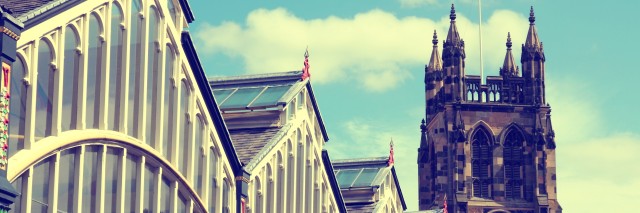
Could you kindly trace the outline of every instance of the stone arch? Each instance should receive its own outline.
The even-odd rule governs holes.
[[[500,145],[503,145],[508,134],[512,132],[512,131],[516,131],[521,135],[525,142],[523,145],[525,144],[528,145],[526,142],[528,141],[528,138],[525,129],[520,125],[514,122],[515,123],[511,123],[503,128],[499,135],[498,136],[497,140],[499,141]]]
[[[489,139],[491,143],[492,144],[496,143],[495,135],[497,135],[495,133],[489,124],[484,121],[480,120],[473,124],[469,130],[467,132],[467,137],[469,142],[471,142],[471,140],[476,132],[479,130],[477,129],[482,129],[486,130],[489,135],[487,136],[490,136]]]

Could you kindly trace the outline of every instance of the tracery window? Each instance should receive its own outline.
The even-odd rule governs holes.
[[[102,34],[103,28],[96,14],[92,13],[89,19],[88,57],[88,64],[86,72],[87,89],[86,92],[86,122],[87,128],[98,128],[98,124],[100,115],[100,105],[102,104],[100,98],[101,97],[100,90],[102,84],[102,80],[101,76],[103,71],[103,41]]]
[[[44,40],[40,40],[38,48],[37,74],[36,99],[35,117],[41,122],[35,122],[35,133],[36,141],[52,134],[52,118],[53,114],[52,112],[54,93],[54,77],[52,64],[53,60],[51,47],[48,42]]]
[[[154,141],[156,140],[156,117],[159,105],[154,103],[158,103],[157,99],[159,98],[158,92],[161,91],[158,86],[160,82],[159,63],[160,55],[159,36],[160,32],[158,26],[160,22],[157,11],[154,6],[149,9],[148,24],[149,28],[147,48],[148,63],[147,67],[146,90],[146,131],[145,142],[152,147]]]
[[[119,98],[122,90],[121,81],[123,73],[123,40],[124,30],[121,26],[124,20],[122,11],[118,4],[114,3],[112,8],[111,17],[110,55],[109,88],[107,91],[109,100],[107,104],[108,106],[108,113],[107,117],[108,129],[118,131],[121,113],[120,114],[121,99]]]
[[[128,79],[128,128],[128,134],[135,137],[138,137],[138,122],[140,111],[138,101],[140,97],[140,93],[141,89],[139,88],[140,84],[138,83],[141,77],[142,71],[140,62],[142,57],[141,40],[142,35],[141,31],[143,21],[140,15],[142,11],[142,3],[138,0],[132,0],[130,13],[131,21],[129,28],[130,36],[129,41],[130,47],[130,57]]]
[[[15,62],[13,64],[11,74],[10,93],[11,97],[10,108],[10,125],[8,142],[9,144],[9,149],[8,158],[12,157],[18,151],[24,148],[25,126],[27,91],[27,86],[23,81],[26,71],[22,57],[17,57]]]
[[[78,104],[78,91],[80,67],[79,65],[80,59],[80,54],[78,51],[78,35],[75,29],[70,26],[65,28],[64,61],[63,78],[61,80],[63,87],[62,107],[61,126],[62,131],[64,131],[77,128]]]
[[[510,130],[505,138],[503,151],[504,163],[505,185],[505,193],[506,199],[523,199],[522,193],[523,179],[522,180],[523,170],[523,162],[524,158],[523,147],[523,142],[524,140],[521,133],[516,130]]]
[[[474,133],[471,146],[472,158],[471,160],[472,164],[473,190],[473,196],[483,198],[490,198],[491,173],[492,155],[492,150],[490,145],[489,134],[484,128],[480,128]]]

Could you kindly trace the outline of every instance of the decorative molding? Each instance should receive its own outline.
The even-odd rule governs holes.
[[[16,34],[16,33],[9,29],[3,26],[0,26],[0,32],[1,32],[7,35],[17,41],[18,40],[20,39],[20,36]],[[3,68],[4,70],[4,67]]]

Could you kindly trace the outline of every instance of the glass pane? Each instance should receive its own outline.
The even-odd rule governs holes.
[[[171,186],[171,181],[165,177],[162,177],[162,182],[160,196],[161,194],[161,203],[162,201],[160,212],[163,213],[168,213],[172,212],[170,206],[171,208],[171,196],[173,192],[171,189],[170,184]]]
[[[250,102],[254,100],[254,99],[264,88],[265,87],[261,87],[257,88],[242,88],[237,91],[222,104],[221,108],[243,108],[248,106]]]
[[[50,45],[42,39],[39,43],[38,54],[38,65],[37,84],[36,91],[37,89],[35,116],[41,122],[36,122],[35,127],[35,142],[47,136],[51,135],[52,113],[52,106],[54,87],[54,76],[52,72],[51,64],[52,60]]]
[[[60,154],[58,186],[58,205],[57,207],[59,212],[73,212],[74,197],[75,181],[77,176],[76,173],[76,159],[80,155],[76,155],[79,149],[80,148],[73,148],[62,151]]]
[[[109,129],[117,131],[120,120],[120,114],[119,110],[121,103],[120,104],[121,85],[120,85],[122,74],[122,57],[123,31],[120,25],[123,20],[122,11],[117,4],[113,4],[111,19],[111,36],[110,55],[109,86],[108,94],[109,99],[108,103],[108,115],[107,117]]]
[[[182,129],[181,137],[179,142],[180,150],[178,156],[178,160],[177,164],[180,169],[181,173],[186,177],[188,164],[191,163],[186,158],[190,155],[191,151],[190,134],[190,129],[188,121],[190,93],[189,88],[186,82],[182,81],[181,86],[181,94],[180,109],[181,113],[179,113],[180,125]]]
[[[21,211],[22,203],[22,196],[24,182],[23,181],[27,179],[23,178],[28,171],[25,171],[25,172],[13,181],[12,185],[14,188],[18,193],[18,194],[15,198],[14,203],[9,207],[13,208],[8,212],[13,213],[19,213],[23,211]]]
[[[282,96],[288,91],[291,86],[292,85],[285,85],[287,86],[282,86],[270,87],[265,90],[251,105],[250,107],[256,107],[271,106],[275,105]]]
[[[75,50],[78,46],[76,30],[68,26],[65,33],[64,64],[64,78],[61,79],[63,87],[62,106],[61,127],[63,132],[64,131],[76,128],[78,93],[79,60],[80,54]]]
[[[180,193],[178,193],[178,197],[179,199],[177,203],[178,203],[178,211],[176,212],[187,212],[187,202],[188,202],[186,198]]]
[[[218,206],[217,199],[217,167],[217,157],[214,150],[210,148],[209,160],[210,158],[209,167],[209,173],[210,183],[209,192],[210,190],[209,199],[209,212],[215,212],[216,207]]]
[[[47,212],[49,204],[49,185],[50,175],[52,172],[50,165],[52,158],[53,157],[49,157],[39,163],[34,167],[32,185],[32,212]]]
[[[145,141],[148,145],[152,146],[155,139],[156,119],[156,113],[158,109],[156,102],[158,97],[159,70],[159,48],[157,44],[159,44],[158,37],[159,36],[158,29],[158,15],[154,8],[152,7],[149,12],[149,25],[148,42],[147,46],[148,50],[147,55],[148,55],[147,78],[146,101],[147,107],[145,111],[146,115],[146,137]]]
[[[215,90],[213,91],[215,99],[216,100],[218,104],[222,104],[227,97],[234,91],[237,89],[228,89],[226,90]]]
[[[9,144],[8,157],[11,158],[18,151],[24,149],[25,122],[26,110],[27,87],[23,80],[25,76],[24,64],[21,58],[17,57],[17,60],[13,63],[13,67],[11,75],[10,93],[11,97],[10,108],[9,138],[8,140]]]
[[[203,171],[204,173],[206,168],[201,167],[204,165],[203,159],[204,153],[202,153],[201,149],[203,142],[203,136],[205,131],[204,126],[201,117],[197,115],[195,125],[195,149],[194,160],[195,182],[194,186],[197,193],[202,197],[204,196],[202,186],[204,181],[203,178]]]
[[[141,61],[141,36],[140,32],[142,18],[138,15],[141,11],[141,2],[138,0],[132,0],[131,21],[129,29],[130,35],[130,69],[128,75],[128,89],[129,87],[128,96],[128,134],[135,137],[138,137],[138,120],[139,110],[138,100],[140,99],[139,95],[140,88],[137,87],[141,85],[137,82],[140,80],[140,63],[135,63]]]
[[[98,174],[100,167],[99,155],[101,148],[100,146],[88,146],[85,148],[84,159],[83,190],[82,194],[83,198],[82,205],[82,212],[97,212],[96,200],[96,196],[98,193]]]
[[[117,202],[117,192],[119,177],[118,175],[120,170],[120,158],[122,150],[121,148],[108,147],[107,150],[105,174],[105,179],[104,212],[115,212],[116,210],[115,206]]]
[[[362,172],[355,181],[353,185],[353,187],[366,186],[371,186],[372,182],[377,175],[380,169],[378,168],[364,168],[362,171]]]
[[[229,186],[226,179],[224,180],[223,181],[223,190],[222,197],[223,201],[222,202],[223,212],[228,213],[230,212],[230,205],[229,200],[231,196]]]
[[[350,169],[348,170],[341,170],[341,171],[336,178],[339,184],[340,189],[341,188],[346,187],[344,188],[350,187],[354,181],[354,180],[360,172],[362,170],[358,169]]]
[[[176,23],[176,27],[177,25],[177,12],[178,14],[177,8],[176,8],[174,3],[173,0],[167,0],[168,5],[168,9],[171,17],[172,18],[174,23]]]
[[[139,200],[137,191],[138,181],[138,163],[139,157],[129,154],[128,153],[126,160],[126,171],[124,183],[125,185],[125,191],[124,195],[125,197],[124,201],[125,207],[125,212],[132,213],[139,212],[135,209],[135,205]]]
[[[155,174],[156,168],[153,167],[147,164],[146,166],[145,164],[144,193],[144,200],[143,202],[144,208],[143,212],[148,213],[154,212],[154,205],[156,198],[157,194],[156,193],[156,187]]]
[[[87,128],[98,128],[98,122],[100,102],[100,90],[102,81],[100,76],[102,71],[102,47],[103,43],[100,37],[102,27],[95,14],[92,14],[89,20],[89,39],[88,58],[87,77],[86,114],[86,122]]]
[[[173,94],[174,90],[172,85],[171,80],[173,74],[173,70],[174,60],[173,52],[170,46],[167,47],[165,58],[164,83],[164,98],[163,105],[164,103],[163,116],[163,129],[164,133],[163,138],[163,145],[162,152],[166,159],[171,159],[170,153],[170,144],[173,140],[172,139],[172,131],[175,125],[175,120],[173,117],[173,105],[174,101],[173,98]]]

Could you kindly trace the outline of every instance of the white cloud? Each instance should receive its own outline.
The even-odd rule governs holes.
[[[449,24],[448,10],[444,10],[440,19],[433,19],[417,17],[409,17],[399,18],[392,13],[377,9],[357,14],[353,17],[345,18],[332,16],[320,19],[303,19],[282,8],[272,10],[258,9],[253,11],[246,17],[246,23],[226,22],[215,26],[204,24],[195,34],[204,46],[198,50],[213,54],[223,54],[244,59],[246,72],[251,73],[259,73],[283,71],[300,70],[302,66],[304,47],[309,46],[311,55],[310,59],[312,78],[316,83],[325,83],[337,81],[354,81],[367,90],[374,91],[386,91],[409,79],[421,78],[422,74],[421,70],[407,70],[408,66],[426,64],[431,52],[433,29],[438,31],[440,40],[444,40]],[[506,10],[497,10],[483,24],[483,28],[485,66],[491,68],[491,74],[495,75],[504,58],[506,34],[511,31],[515,47],[523,41],[528,27],[527,19],[521,14]],[[469,20],[464,14],[458,14],[457,25],[461,35],[466,44],[467,58],[467,74],[479,74],[478,43],[478,24]],[[513,48],[517,58],[520,48]]]
[[[427,5],[436,5],[438,4],[438,0],[399,0],[400,3],[402,7],[407,7],[412,8]]]

